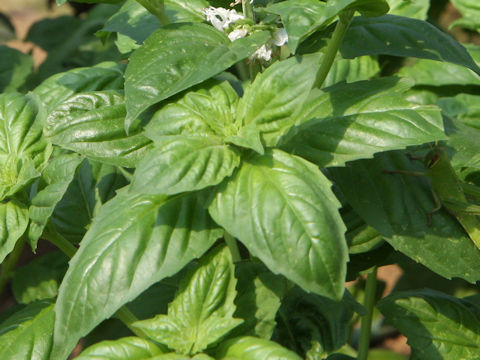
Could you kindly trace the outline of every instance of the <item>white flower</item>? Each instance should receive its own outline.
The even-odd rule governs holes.
[[[228,10],[220,7],[218,8],[211,6],[202,10],[205,15],[207,20],[216,28],[221,31],[224,31],[230,24],[245,18],[243,14],[239,14],[234,10]]]
[[[228,34],[228,37],[232,42],[238,39],[246,37],[248,34],[248,30],[244,28],[237,28]]]
[[[272,51],[271,47],[266,45],[262,45],[257,51],[250,56],[250,60],[254,60],[256,59],[266,61],[270,61],[272,57]]]
[[[278,30],[273,34],[273,41],[272,39],[273,44],[277,46],[281,46],[285,45],[288,41],[288,35],[285,29],[283,28],[282,28]]]

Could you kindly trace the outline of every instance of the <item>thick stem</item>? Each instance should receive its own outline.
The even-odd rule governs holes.
[[[233,261],[237,262],[241,261],[241,257],[239,249],[236,240],[233,236],[226,232],[225,231],[224,238],[226,243],[231,253]]]
[[[70,258],[74,256],[77,250],[77,248],[69,241],[56,231],[55,227],[52,223],[48,223],[48,224],[41,237],[50,242],[60,249],[60,250]],[[150,338],[142,330],[134,328],[131,324],[139,320],[126,306],[122,306],[114,315],[121,321],[136,335],[140,337],[145,339]]]
[[[250,4],[250,0],[242,0],[242,11],[245,17],[250,19],[254,21],[255,23],[253,8],[251,2]]]
[[[357,360],[367,360],[370,345],[370,341],[371,327],[374,309],[375,301],[376,290],[377,276],[377,267],[375,266],[367,276],[364,301],[364,306],[367,310],[367,314],[362,318],[361,325],[361,331],[360,335],[358,353]]]
[[[330,70],[342,41],[345,34],[354,15],[354,11],[349,10],[339,14],[339,19],[329,43],[321,64],[318,70],[314,87],[321,88]]]
[[[13,275],[14,273],[14,269],[17,263],[26,243],[25,234],[17,242],[13,250],[4,261],[1,266],[0,279],[0,297],[3,292],[6,285]]]

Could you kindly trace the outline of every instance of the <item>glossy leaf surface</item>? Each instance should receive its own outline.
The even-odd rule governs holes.
[[[244,243],[252,254],[258,257],[275,273],[280,273],[309,291],[337,299],[343,295],[345,266],[348,257],[344,235],[345,227],[338,213],[339,204],[330,189],[331,185],[317,167],[302,159],[274,149],[262,155],[255,155],[245,160],[234,176],[219,186],[218,193],[209,208],[212,217],[230,233]]]
[[[29,220],[28,217],[28,208],[23,204],[14,200],[6,202],[0,202],[0,263],[2,263],[4,259],[13,249],[18,239],[23,235],[27,228]]]
[[[33,61],[32,57],[17,50],[4,45],[0,45],[0,93],[14,91],[16,90],[25,83],[27,77],[33,69]]]
[[[90,158],[110,164],[131,167],[135,167],[136,163],[142,158],[150,142],[139,129],[133,130],[127,136],[123,125],[126,113],[124,97],[120,92],[112,91],[94,91],[96,92],[81,93],[73,96],[56,107],[48,117],[44,133],[55,144],[59,145],[66,149],[75,151]]]
[[[257,32],[246,38],[231,42],[225,34],[208,25],[182,23],[184,24],[172,24],[156,31],[145,41],[144,46],[135,51],[131,57],[125,76],[126,81],[125,88],[127,111],[126,125],[127,129],[137,117],[150,106],[163,100],[185,89],[203,81],[217,74],[250,55],[270,38],[269,32]]]
[[[82,241],[80,248],[70,263],[70,267],[61,286],[56,306],[56,322],[54,355],[61,359],[72,349],[80,337],[92,330],[98,323],[112,315],[120,306],[133,299],[155,282],[174,274],[184,267],[188,262],[204,253],[223,232],[215,227],[204,207],[204,198],[198,193],[173,197],[142,195],[124,191],[101,208],[92,225]]]
[[[252,337],[239,337],[225,342],[220,347],[216,355],[218,359],[231,359],[254,360],[262,359],[265,360],[298,360],[302,359],[298,355],[274,342],[268,340]]]
[[[180,283],[179,288],[174,300],[168,305],[168,315],[158,315],[152,319],[136,322],[134,326],[143,330],[154,340],[167,345],[171,349],[175,349],[178,353],[193,355],[203,350],[210,344],[214,343],[243,321],[232,317],[236,307],[233,302],[236,294],[235,288],[236,282],[234,275],[234,266],[229,249],[225,246],[218,247],[199,261],[198,268],[188,274]]]
[[[136,337],[125,337],[120,339],[100,342],[84,350],[76,359],[81,360],[103,360],[107,359],[112,360],[153,360],[157,357],[155,356],[163,353],[160,348],[150,341]]]
[[[467,359],[474,358],[480,352],[480,309],[468,301],[452,297],[442,293],[431,290],[424,290],[415,292],[401,292],[395,293],[383,299],[378,305],[379,309],[389,322],[402,332],[408,339],[409,344],[412,348],[415,358],[420,359],[449,358],[463,358]]]

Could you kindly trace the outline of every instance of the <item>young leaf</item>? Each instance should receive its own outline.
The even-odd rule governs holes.
[[[216,354],[217,359],[231,359],[254,360],[262,359],[263,360],[302,360],[298,355],[276,343],[269,340],[245,336],[247,337],[241,337],[226,341],[220,347]]]
[[[231,42],[225,34],[206,24],[188,23],[169,25],[156,31],[145,41],[144,45],[132,54],[125,75],[125,88],[127,112],[126,125],[127,130],[134,120],[147,108],[181,91],[210,78],[250,55],[270,38],[269,32],[263,31],[257,32],[246,38]]]
[[[51,357],[62,359],[69,353],[80,337],[87,333],[103,320],[109,317],[122,305],[132,300],[152,284],[179,271],[191,260],[202,255],[222,233],[213,223],[204,207],[205,196],[197,192],[173,197],[145,195],[124,191],[101,207],[99,212],[81,243],[80,247],[70,263],[70,267],[61,285],[56,307],[55,346]]]
[[[479,18],[480,14],[480,7],[477,1],[473,0],[452,0],[453,6],[461,13],[463,17],[457,20],[450,25],[451,27],[456,26],[461,26],[471,30],[478,31],[480,30],[480,22]]]
[[[329,172],[348,202],[359,216],[369,225],[375,228],[394,248],[446,278],[458,277],[473,283],[480,278],[480,253],[456,219],[444,210],[436,212],[432,220],[432,226],[428,226],[427,213],[435,207],[429,183],[423,178],[405,175],[387,174],[382,170],[407,170],[422,171],[422,166],[414,164],[402,152],[389,152],[375,155],[374,159],[351,162],[345,168],[330,168]]]
[[[6,320],[0,324],[0,358],[3,360],[51,360],[50,353],[53,341],[52,337],[55,317],[54,306],[51,302],[45,301],[41,301],[29,305],[23,309],[15,313]]]
[[[405,0],[387,0],[390,8],[389,14],[394,15],[402,16],[422,20],[426,20],[428,11],[430,6],[430,0],[403,1]]]
[[[123,123],[125,118],[126,112],[124,97],[120,92],[108,90],[82,93],[73,96],[59,105],[48,116],[44,132],[50,141],[64,148],[75,151],[95,160],[115,165],[130,167],[135,167],[137,162],[142,158],[151,141],[143,135],[140,129],[133,129],[128,136],[125,131]]]
[[[39,239],[45,227],[57,204],[63,197],[75,175],[76,170],[82,161],[84,159],[76,154],[70,154],[66,155],[62,155],[53,159],[48,165],[42,175],[42,179],[46,182],[46,186],[39,191],[32,199],[29,211],[29,216],[31,221],[28,232],[28,239],[33,250],[35,250]]]
[[[378,307],[387,320],[405,335],[417,359],[440,359],[444,358],[461,359],[473,359],[480,353],[480,309],[468,301],[452,297],[442,293],[431,290],[424,290],[415,292],[402,292],[394,293],[379,302]]]
[[[202,137],[212,135],[223,137],[234,134],[236,130],[233,125],[238,99],[238,95],[229,83],[225,81],[221,82],[217,80],[209,80],[191,89],[179,98],[164,106],[154,113],[151,120],[145,128],[145,136],[155,141],[164,141],[167,136],[193,136]]]
[[[232,146],[225,144],[218,136],[174,137],[167,137],[162,141],[157,141],[154,148],[148,152],[144,159],[140,162],[134,176],[131,189],[138,192],[149,194],[165,194],[169,195],[189,191],[199,190],[209,186],[218,184],[226,177],[231,175],[240,162],[240,155]]]
[[[192,355],[206,349],[208,345],[216,342],[232,329],[240,324],[243,320],[232,318],[235,310],[234,300],[236,293],[235,289],[236,281],[234,274],[234,266],[228,246],[218,247],[201,259],[196,269],[188,274],[181,282],[174,300],[168,307],[168,315],[158,315],[154,318],[133,323],[135,327],[141,329],[155,341],[165,344],[170,348],[181,354]]]
[[[403,99],[403,93],[410,87],[411,82],[394,78],[384,78],[382,79],[356,82],[351,84],[340,84],[326,89],[312,91],[297,119],[297,126],[284,136],[282,148],[305,158],[321,167],[343,165],[348,161],[371,157],[378,152],[387,150],[404,148],[411,145],[417,145],[446,138],[443,129],[443,122],[439,108],[432,106],[422,106],[410,103]]]
[[[87,348],[78,356],[74,359],[81,360],[103,360],[107,359],[112,360],[152,360],[157,359],[157,355],[163,354],[162,350],[155,344],[147,340],[136,337],[125,337],[117,340],[103,341]]]
[[[21,190],[32,180],[39,176],[51,153],[51,146],[49,146],[42,135],[42,126],[38,109],[36,104],[31,97],[25,96],[18,93],[5,93],[0,96],[0,200]]]
[[[467,67],[480,75],[480,69],[463,46],[452,37],[425,21],[394,15],[387,15],[379,17],[371,18],[356,17],[352,22],[345,36],[340,48],[341,55],[346,58],[351,58],[363,55],[375,55],[380,54],[398,56],[407,56],[449,62]]]
[[[347,256],[347,248],[344,236],[345,228],[338,212],[339,203],[330,189],[331,184],[316,166],[298,157],[276,150],[269,150],[263,156],[255,155],[244,161],[233,177],[219,185],[218,193],[208,208],[214,220],[245,244],[252,254],[258,257],[275,273],[280,273],[307,290],[338,300],[343,296]]]
[[[300,57],[293,57],[286,60],[277,62],[256,77],[255,81],[246,88],[245,93],[239,102],[236,123],[238,128],[254,124],[267,146],[275,146],[281,135],[294,125],[295,116],[307,98],[315,80],[316,71],[322,55],[318,54],[313,54]]]
[[[14,200],[6,202],[0,202],[0,263],[2,263],[4,259],[13,249],[18,239],[23,235],[27,228],[29,219],[28,218],[28,210],[26,206]]]
[[[4,45],[0,45],[0,93],[15,91],[24,84],[28,76],[33,69],[33,61],[32,57],[17,50]]]
[[[68,267],[68,259],[62,252],[53,251],[34,259],[26,265],[15,269],[15,272],[12,281],[12,290],[16,300],[22,304],[27,304],[37,300],[52,298],[56,297],[61,280]]]
[[[48,114],[57,106],[70,97],[77,93],[93,91],[123,89],[123,73],[124,65],[119,64],[112,62],[104,62],[91,67],[76,68],[66,72],[56,74],[50,77],[37,86],[33,91],[46,108]]]

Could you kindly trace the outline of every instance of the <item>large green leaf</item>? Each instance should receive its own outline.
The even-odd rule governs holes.
[[[385,318],[407,337],[416,359],[475,359],[480,352],[480,309],[468,301],[452,297],[442,293],[430,290],[412,292],[401,292],[395,293],[381,300],[378,306]]]
[[[74,359],[81,360],[103,360],[107,359],[112,360],[154,360],[155,356],[163,353],[159,347],[150,341],[136,337],[125,337],[117,340],[103,341],[87,348],[78,356]]]
[[[0,200],[21,190],[32,180],[39,176],[51,152],[51,146],[49,146],[42,135],[41,115],[34,100],[30,97],[22,95],[18,93],[5,93],[0,96]]]
[[[403,93],[411,86],[411,82],[394,78],[384,78],[376,80],[356,82],[351,84],[341,84],[325,89],[312,91],[297,119],[298,124],[290,133],[285,135],[283,149],[301,156],[315,163],[321,167],[344,165],[347,161],[372,157],[374,153],[444,139],[443,124],[439,108],[432,106],[423,106],[410,103],[404,99]]]
[[[82,161],[84,159],[76,154],[60,155],[53,159],[48,165],[42,175],[42,179],[46,184],[32,199],[29,211],[30,223],[28,234],[28,238],[31,246],[35,250],[38,241],[45,227],[57,204],[63,197],[75,175],[76,170]]]
[[[167,138],[163,141],[158,141],[139,164],[132,182],[132,190],[139,192],[151,194],[174,194],[182,192],[198,190],[221,182],[225,177],[230,176],[240,162],[240,155],[232,146],[225,144],[220,138],[212,136],[199,136],[195,137],[173,137]]]
[[[219,348],[216,354],[216,359],[224,359],[259,360],[257,359],[268,360],[302,360],[298,355],[291,351],[274,342],[264,339],[246,336],[237,338],[224,342]]]
[[[143,156],[151,141],[145,137],[140,129],[134,129],[127,135],[124,128],[124,122],[126,111],[124,98],[122,93],[112,90],[104,90],[77,94],[62,103],[53,110],[48,117],[44,132],[47,137],[54,143],[66,149],[72,150],[98,161],[120,166],[134,167]]]
[[[242,241],[254,256],[258,257],[275,273],[280,273],[307,290],[339,300],[343,294],[347,255],[346,241],[344,237],[345,227],[338,212],[339,203],[330,189],[331,184],[316,166],[298,157],[276,150],[271,150],[262,155],[255,155],[245,160],[232,178],[223,182],[209,208],[212,217],[230,233]]]
[[[54,251],[38,257],[33,260],[26,265],[15,269],[15,272],[12,281],[12,290],[16,300],[22,304],[27,304],[37,300],[56,297],[61,280],[68,267],[68,257],[59,251]]]
[[[390,8],[389,14],[403,16],[417,19],[422,20],[426,20],[428,11],[430,6],[430,0],[417,0],[413,1],[407,0],[387,0]]]
[[[29,219],[28,218],[28,208],[23,204],[14,200],[7,202],[0,202],[0,263],[2,263],[4,259],[13,249],[18,239],[23,235],[27,228]]]
[[[24,84],[28,75],[30,74],[33,69],[33,61],[32,57],[8,46],[0,45],[0,93],[14,91]]]
[[[342,81],[349,83],[362,80],[367,80],[372,78],[380,72],[380,68],[377,60],[370,56],[363,56],[352,59],[344,59],[338,55],[329,72],[322,86],[323,88],[333,85]]]
[[[402,152],[389,152],[376,155],[374,159],[351,162],[345,168],[330,168],[329,172],[350,205],[367,223],[373,227],[396,249],[439,274],[447,278],[458,277],[473,283],[480,279],[480,252],[454,217],[444,210],[436,212],[432,218],[432,226],[427,226],[427,213],[435,207],[429,183],[424,178],[405,175],[383,173],[384,170],[405,170],[422,171],[424,166],[413,164]]]
[[[158,342],[165,344],[170,348],[181,354],[193,355],[207,348],[208,345],[217,342],[228,332],[240,324],[243,320],[232,318],[235,310],[234,299],[236,295],[235,287],[236,281],[234,274],[234,267],[229,248],[224,246],[215,249],[200,260],[197,268],[190,272],[180,283],[179,288],[174,300],[168,307],[168,315],[158,315],[154,318],[136,322],[134,326],[144,331],[149,337]]]
[[[209,25],[194,23],[170,24],[156,31],[145,41],[144,45],[132,54],[125,76],[125,87],[127,111],[126,127],[128,128],[137,117],[150,106],[183,90],[207,79],[221,72],[241,60],[249,56],[270,38],[269,32],[265,31],[256,32],[248,37],[231,42],[226,35]]]
[[[0,325],[0,358],[3,360],[50,360],[50,353],[53,341],[52,337],[55,317],[54,309],[54,305],[46,301],[41,301],[29,305],[23,309],[15,313],[2,323]]]
[[[238,127],[254,124],[256,129],[260,131],[266,146],[274,146],[284,132],[294,125],[295,116],[308,96],[310,90],[315,80],[316,72],[322,57],[319,53],[300,57],[292,57],[284,61],[276,62],[265,71],[257,76],[254,82],[246,88],[245,93],[239,102],[236,122]]]
[[[68,188],[63,198],[57,205],[51,218],[51,221],[62,235],[71,241],[78,242],[83,238],[86,230],[101,204],[104,203],[116,195],[114,191],[128,184],[117,167],[92,161],[85,160],[78,170],[74,179]]]
[[[204,253],[222,233],[221,229],[216,228],[204,207],[205,197],[198,193],[172,197],[144,195],[124,191],[101,208],[71,262],[70,267],[61,285],[56,306],[56,316],[54,358],[63,359],[75,345],[79,338],[87,333],[103,320],[111,316],[120,306],[133,299],[155,282],[174,274],[184,267],[188,262]]]
[[[104,62],[91,67],[76,68],[72,70],[54,75],[44,81],[32,91],[36,94],[47,109],[47,115],[58,105],[73,95],[82,92],[116,89],[123,89],[123,73],[124,65],[113,63],[115,62]]]
[[[441,31],[427,22],[406,17],[391,15],[386,15],[381,17],[371,18],[356,17],[352,22],[345,36],[340,48],[342,56],[346,58],[351,58],[363,55],[374,55],[379,54],[399,56],[407,56],[448,62],[467,67],[480,74],[480,69],[475,63],[464,47],[448,34]]]
[[[354,9],[367,14],[365,15],[380,15],[385,14],[388,10],[388,5],[386,1],[380,0],[330,0],[325,4],[315,0],[286,0],[286,1],[275,3],[267,7],[267,11],[280,15],[289,37],[288,42],[289,48],[293,54],[299,43],[309,35],[315,31],[329,24],[335,16],[344,10],[349,9]]]

